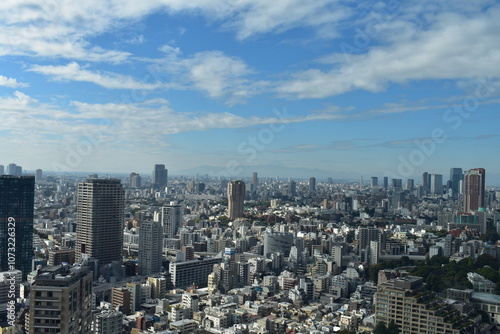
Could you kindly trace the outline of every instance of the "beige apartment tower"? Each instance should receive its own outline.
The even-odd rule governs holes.
[[[228,201],[228,214],[230,219],[242,218],[244,209],[245,189],[245,184],[242,180],[233,181],[229,182],[227,187]]]
[[[27,328],[29,334],[48,333],[83,334],[88,334],[92,333],[91,325],[92,321],[92,272],[84,268],[71,268],[67,266],[53,266],[42,269],[31,288],[30,295],[30,305],[29,316],[27,320]]]
[[[100,266],[116,261],[122,261],[123,235],[124,205],[124,190],[119,179],[97,179],[89,179],[85,182],[78,184],[77,211],[77,231],[75,260],[79,261],[84,253],[87,256],[98,260]]]

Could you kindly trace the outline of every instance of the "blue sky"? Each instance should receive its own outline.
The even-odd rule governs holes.
[[[39,1],[17,0],[0,3],[0,154],[3,165],[14,161],[29,170],[40,168],[49,171],[136,172],[149,173],[155,163],[164,163],[172,173],[212,166],[211,173],[243,178],[243,167],[266,174],[271,165],[276,175],[306,177],[318,170],[333,177],[384,176],[419,179],[423,171],[448,175],[450,167],[486,168],[491,183],[500,184],[499,167],[500,42],[500,4],[496,1],[453,1],[383,2],[276,0],[141,0],[80,1],[58,0]]]

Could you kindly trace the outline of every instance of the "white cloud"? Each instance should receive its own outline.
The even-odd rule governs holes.
[[[260,92],[268,84],[263,81],[252,82],[249,77],[254,73],[243,60],[236,57],[231,57],[226,55],[220,51],[209,51],[197,53],[191,56],[186,57],[182,57],[180,49],[165,45],[160,49],[166,53],[166,57],[157,63],[156,70],[168,73],[173,83],[186,89],[193,89],[203,91],[208,97],[219,99],[224,99],[230,105],[243,102],[250,97]]]
[[[130,89],[153,90],[163,86],[160,84],[154,84],[138,81],[128,76],[107,72],[94,72],[84,69],[76,61],[63,66],[47,66],[35,65],[28,70],[50,76],[55,80],[66,80],[86,82],[90,82],[106,88],[115,89]]]
[[[106,1],[96,0],[76,1],[66,0],[51,0],[35,3],[31,0],[19,0],[0,2],[0,21],[2,25],[0,33],[0,55],[20,55],[63,58],[75,60],[108,62],[117,63],[126,61],[130,56],[129,52],[103,49],[89,42],[92,37],[118,29],[126,23],[139,21],[153,12],[162,12],[170,14],[186,13],[203,16],[211,23],[215,22],[226,28],[236,32],[238,38],[243,39],[259,34],[279,32],[298,27],[309,27],[333,34],[337,24],[348,16],[348,10],[335,0],[302,1],[298,0],[238,0],[234,1],[222,0],[112,0]],[[137,35],[128,41],[141,44],[144,40],[144,35]]]
[[[19,82],[14,78],[10,78],[0,75],[0,86],[8,87],[12,88],[27,87],[28,85],[28,84],[20,82]]]
[[[442,13],[435,15],[435,22],[427,28],[415,31],[412,38],[398,38],[390,35],[391,25],[399,25],[400,18],[386,24],[386,31],[379,33],[392,42],[385,45],[367,47],[362,54],[351,54],[346,57],[336,53],[329,59],[334,62],[330,70],[311,69],[293,74],[289,80],[281,83],[277,90],[280,94],[295,98],[323,98],[359,89],[375,92],[382,91],[389,83],[403,83],[413,80],[466,79],[491,76],[500,77],[500,69],[492,65],[500,62],[500,37],[497,33],[500,29],[500,7],[496,6],[483,13],[471,17],[459,14]]]
[[[122,142],[128,142],[132,140],[136,145],[146,147],[153,145],[162,147],[168,144],[165,140],[166,136],[184,132],[197,131],[208,131],[214,129],[227,129],[251,127],[260,125],[296,123],[320,120],[327,120],[338,119],[339,115],[332,113],[321,113],[297,116],[291,115],[259,117],[257,116],[244,117],[229,113],[187,113],[173,110],[169,106],[168,101],[161,99],[148,100],[142,103],[119,104],[115,103],[101,104],[96,104],[74,101],[68,110],[64,109],[59,106],[41,102],[17,90],[12,96],[0,97],[0,112],[3,117],[2,126],[4,142],[25,137],[27,143],[31,144],[30,137],[38,148],[46,144],[48,148],[43,148],[43,152],[47,154],[54,150],[54,146],[65,146],[77,143],[82,139],[97,133],[101,137],[100,141],[111,147],[120,146]],[[101,127],[105,127],[105,131],[99,131]]]

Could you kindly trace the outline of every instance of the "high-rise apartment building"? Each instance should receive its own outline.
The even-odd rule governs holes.
[[[5,169],[4,165],[0,165],[0,176],[4,174],[5,173]]]
[[[485,208],[485,169],[481,168],[477,168],[469,170],[464,173],[463,200],[463,206],[464,212],[476,211],[480,208]]]
[[[252,181],[253,191],[256,191],[258,186],[258,176],[257,172],[253,172]]]
[[[460,314],[460,312],[449,304],[436,297],[435,293],[426,290],[423,285],[423,278],[414,276],[407,276],[398,278],[379,284],[375,296],[375,322],[383,321],[387,326],[392,320],[396,324],[401,334],[420,334],[424,333],[431,334],[456,334],[475,333],[474,328],[476,325],[474,320]]]
[[[384,177],[383,180],[383,188],[387,190],[388,188],[388,177]]]
[[[155,212],[154,220],[159,222],[163,228],[163,232],[164,238],[174,238],[177,234],[182,224],[182,206],[174,202],[170,202],[170,204],[162,207],[160,212]]]
[[[138,173],[132,172],[130,175],[129,182],[130,188],[140,188],[142,185],[142,179],[140,175]]]
[[[309,182],[309,190],[310,192],[314,192],[316,189],[316,178],[314,177],[310,177]]]
[[[92,333],[91,325],[92,321],[92,284],[93,280],[92,273],[85,268],[71,268],[67,266],[56,266],[54,267],[47,267],[41,270],[30,290],[30,304],[28,328],[28,333],[34,334],[45,333],[86,334]]]
[[[21,176],[1,175],[0,181],[0,271],[8,271],[12,263],[16,269],[22,270],[23,279],[31,270],[31,262],[33,255],[33,224],[35,176]],[[13,247],[12,242],[9,242],[9,238],[14,238],[15,252],[8,249]],[[14,230],[14,236],[11,234]]]
[[[75,260],[80,261],[82,254],[97,259],[100,265],[104,265],[114,261],[122,261],[123,235],[124,209],[124,190],[119,179],[97,179],[89,179],[85,182],[78,184],[77,197],[77,208],[76,249]]]
[[[230,219],[242,218],[244,209],[245,189],[245,182],[238,180],[236,181],[232,181],[228,183],[227,193],[228,197],[228,214]]]
[[[147,275],[160,272],[162,265],[163,235],[163,228],[159,222],[149,221],[141,223],[139,233],[139,242],[138,265],[139,275]]]
[[[359,248],[360,250],[364,250],[368,247],[370,246],[370,242],[373,241],[379,241],[380,236],[381,234],[379,229],[378,228],[370,227],[362,227],[358,229],[357,233],[357,237]]]
[[[10,163],[7,167],[7,169],[6,174],[14,176],[22,176],[22,166],[18,166],[14,163]]]
[[[35,174],[35,181],[38,182],[42,181],[43,176],[43,172],[42,169],[36,169]]]
[[[168,170],[166,169],[164,164],[155,164],[152,176],[152,185],[154,189],[164,190],[167,185],[168,177]]]

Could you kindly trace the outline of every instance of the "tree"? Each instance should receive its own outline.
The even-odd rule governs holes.
[[[399,329],[397,325],[395,324],[394,320],[392,320],[389,323],[388,327],[387,325],[387,334],[399,334]]]
[[[388,329],[384,321],[378,321],[372,333],[375,334],[387,334],[387,331]]]

